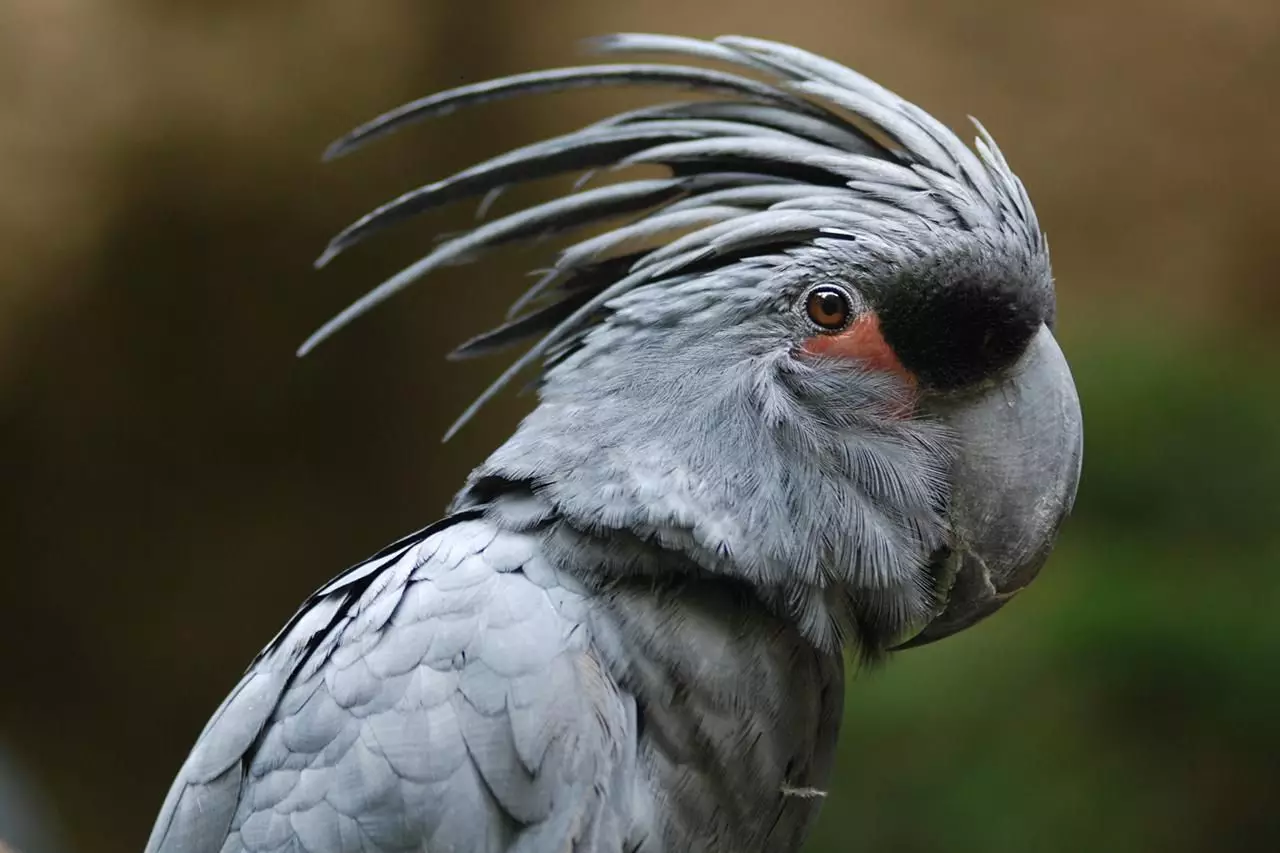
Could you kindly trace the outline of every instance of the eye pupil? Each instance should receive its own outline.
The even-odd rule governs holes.
[[[833,287],[819,287],[809,292],[806,302],[806,311],[810,320],[822,329],[835,330],[842,328],[847,324],[852,310],[848,297],[843,291]]]

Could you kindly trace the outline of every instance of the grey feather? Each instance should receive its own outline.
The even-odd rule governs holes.
[[[819,203],[850,196],[846,188],[818,186],[794,182],[782,182],[774,184],[755,184],[707,192],[695,197],[674,202],[665,206],[663,215],[692,208],[719,205],[725,205],[736,208],[756,209],[779,206],[784,203],[809,201]]]
[[[640,251],[613,257],[589,264],[572,264],[563,262],[543,272],[539,278],[509,309],[508,317],[513,317],[528,306],[550,294],[557,293],[567,298],[571,294],[577,294],[585,291],[598,292],[627,272],[636,261],[645,253]]]
[[[672,53],[698,59],[724,62],[756,71],[769,71],[769,66],[754,60],[750,56],[717,43],[689,37],[644,33],[616,33],[585,39],[582,44],[587,50],[599,53],[619,54],[626,53]]]
[[[699,138],[701,133],[661,126],[640,125],[615,128],[589,128],[517,149],[456,173],[449,177],[411,191],[363,216],[337,236],[316,264],[322,265],[344,248],[372,231],[437,206],[486,193],[496,188],[615,162],[619,158],[664,141]]]
[[[544,93],[606,85],[665,85],[704,91],[734,94],[765,102],[781,102],[800,109],[807,109],[799,100],[774,87],[737,75],[689,66],[654,64],[617,64],[555,69],[521,74],[444,91],[401,106],[378,117],[354,130],[335,142],[326,150],[325,159],[341,156],[370,141],[407,125],[430,117],[444,115],[462,108],[525,94]]]
[[[844,150],[878,156],[888,155],[887,150],[864,132],[850,124],[766,104],[727,101],[723,102],[677,102],[642,108],[616,115],[597,123],[597,126],[680,118],[725,120],[783,131],[792,136]]]
[[[917,162],[934,163],[944,162],[947,156],[944,149],[916,123],[892,108],[857,91],[822,82],[805,81],[790,84],[792,88],[804,94],[825,99],[869,121],[883,133],[902,146],[911,159]]]
[[[650,121],[634,126],[623,127],[595,125],[567,135],[513,151],[402,196],[370,212],[335,236],[315,264],[322,267],[339,253],[377,231],[436,206],[483,192],[489,193],[483,210],[491,200],[492,194],[512,184],[618,161],[629,151],[643,150],[665,141],[739,135],[771,138],[782,142],[796,137],[782,130],[735,121],[704,119],[684,119],[664,121]],[[582,222],[608,215],[609,205],[620,204],[619,212],[627,212],[625,191],[603,188],[566,197],[531,209],[527,213],[546,212],[548,216],[571,221],[574,213],[589,217]],[[652,182],[631,182],[635,189],[653,188],[655,192],[678,185],[670,180],[658,187]],[[606,210],[593,217],[591,206],[602,203]]]
[[[524,564],[540,562],[536,547],[467,513],[346,574],[346,583],[328,585],[260,657],[205,730],[174,785],[147,847],[148,853],[280,850],[295,836],[317,852],[367,849],[348,834],[356,826],[373,850],[418,851],[424,839],[451,838],[468,850],[486,839],[508,843],[540,823],[564,824],[567,809],[581,827],[592,808],[592,784],[603,785],[612,770],[602,725],[621,726],[625,716],[622,705],[594,704],[592,694],[582,692],[573,659],[587,653],[589,636],[519,571]],[[585,772],[577,765],[588,754],[597,770]],[[330,645],[311,642],[318,632],[337,639]],[[517,744],[533,760],[533,767],[521,766]],[[529,691],[528,678],[554,689]],[[495,542],[494,560],[484,556]]]
[[[573,268],[603,260],[609,254],[624,246],[645,244],[672,232],[737,218],[748,211],[740,207],[709,203],[704,205],[677,209],[671,208],[661,213],[574,244],[563,251],[557,263],[558,268]]]
[[[682,236],[652,251],[636,264],[636,270],[654,268],[652,275],[659,278],[669,273],[657,270],[667,268],[667,263],[678,257],[687,257],[705,251],[713,256],[743,249],[792,244],[815,238],[822,228],[830,226],[839,214],[823,216],[821,212],[799,211],[778,212],[770,209],[765,211],[749,212],[725,221],[720,221]]]
[[[739,163],[749,163],[769,174],[780,168],[793,167],[804,169],[809,177],[833,181],[847,165],[847,155],[827,146],[799,139],[780,140],[743,136],[733,136],[662,144],[627,155],[619,161],[621,166],[641,164],[668,165]]]
[[[489,354],[533,337],[553,327],[569,316],[594,294],[590,291],[583,291],[550,304],[505,323],[498,327],[469,339],[454,349],[447,357],[451,360],[461,360]]]
[[[795,78],[814,77],[818,82],[799,83],[798,88],[811,94],[826,97],[879,124],[876,116],[868,115],[851,106],[850,94],[856,95],[865,104],[874,104],[878,114],[889,117],[890,125],[879,125],[884,132],[896,138],[899,133],[914,141],[911,152],[924,162],[951,174],[962,174],[989,204],[995,202],[990,176],[971,151],[931,115],[854,70],[795,47],[765,40],[736,37],[722,37],[717,43],[738,47],[758,59],[767,56],[776,61],[782,60]],[[895,112],[901,119],[892,118]]]
[[[478,412],[480,408],[498,393],[522,371],[533,364],[553,347],[589,319],[593,312],[605,305],[609,300],[653,279],[652,273],[640,269],[615,282],[588,300],[564,319],[551,328],[544,336],[514,362],[475,399],[454,422],[446,432],[443,441],[447,441]]]
[[[557,198],[512,214],[464,235],[474,244],[474,249],[486,249],[512,241],[553,234],[613,217],[641,211],[669,200],[680,194],[684,183],[677,179],[654,179],[608,185]],[[364,239],[372,233],[416,212],[403,207],[385,206],[346,229],[332,241],[316,265],[322,265],[344,249]],[[481,233],[485,239],[476,239]]]

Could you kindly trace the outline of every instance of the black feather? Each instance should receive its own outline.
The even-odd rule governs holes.
[[[582,290],[507,322],[496,328],[473,337],[450,352],[447,357],[451,360],[464,360],[496,352],[550,330],[573,313],[595,294],[590,290]]]

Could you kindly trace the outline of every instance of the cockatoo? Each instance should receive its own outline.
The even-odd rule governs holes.
[[[255,660],[204,729],[167,796],[146,849],[151,853],[507,853],[790,853],[812,827],[833,762],[845,691],[843,653],[871,660],[960,631],[993,612],[1037,575],[1074,500],[1082,453],[1082,420],[1070,370],[1054,337],[1055,297],[1047,246],[1025,189],[984,129],[972,150],[926,112],[846,67],[783,43],[628,34],[596,41],[604,53],[670,53],[686,64],[623,61],[517,75],[437,93],[384,114],[334,144],[334,156],[423,119],[506,98],[587,87],[639,85],[702,94],[614,115],[576,131],[515,149],[407,193],[365,216],[334,238],[322,262],[389,225],[431,208],[547,176],[665,166],[664,176],[589,183],[446,240],[321,328],[303,351],[410,283],[502,244],[570,235],[503,325],[461,345],[459,357],[531,344],[462,419],[525,368],[539,368],[537,405],[509,438],[475,469],[443,518],[352,567],[315,592]]]

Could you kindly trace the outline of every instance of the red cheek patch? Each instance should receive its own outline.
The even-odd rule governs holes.
[[[806,340],[801,349],[810,354],[859,360],[870,369],[896,374],[914,388],[916,384],[916,377],[903,365],[885,339],[881,331],[879,320],[876,314],[869,312],[861,316],[842,332],[832,335],[817,335]]]

